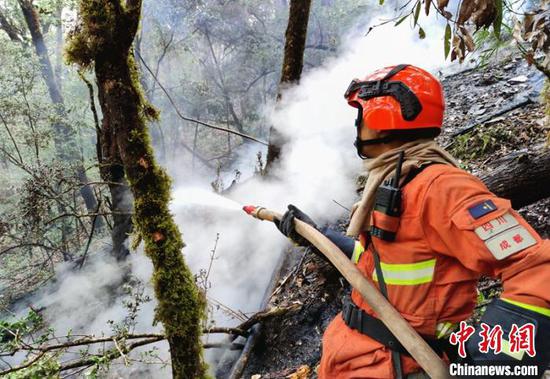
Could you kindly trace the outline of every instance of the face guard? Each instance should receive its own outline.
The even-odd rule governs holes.
[[[407,121],[412,121],[419,115],[422,110],[422,106],[418,98],[410,88],[402,82],[398,81],[389,81],[387,80],[409,65],[399,65],[394,68],[380,80],[372,81],[363,81],[353,80],[348,87],[344,96],[347,100],[353,93],[357,92],[357,97],[365,101],[377,97],[386,96],[390,96],[399,102],[403,118]],[[355,124],[357,132],[357,136],[354,145],[360,158],[364,159],[368,158],[362,154],[362,147],[380,143],[386,143],[392,140],[391,135],[381,138],[366,140],[361,140],[359,136],[360,129],[363,117],[363,110],[360,104],[357,103],[358,111],[358,115]]]

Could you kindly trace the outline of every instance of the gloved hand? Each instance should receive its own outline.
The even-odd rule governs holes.
[[[291,204],[288,207],[288,211],[282,216],[281,220],[275,220],[274,222],[277,227],[279,231],[290,239],[296,244],[303,247],[309,246],[312,244],[297,233],[295,229],[294,222],[294,217],[316,228],[318,227],[315,222],[307,215],[295,206]]]

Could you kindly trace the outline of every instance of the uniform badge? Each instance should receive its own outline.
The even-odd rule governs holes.
[[[482,202],[468,208],[468,211],[470,214],[474,219],[478,219],[483,216],[496,210],[497,210],[497,208],[493,201],[489,200],[486,200]]]
[[[513,254],[523,250],[536,244],[537,242],[528,230],[521,225],[516,226],[506,230],[484,241],[487,247],[497,260],[501,260]]]

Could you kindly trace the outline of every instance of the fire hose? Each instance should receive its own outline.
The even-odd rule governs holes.
[[[450,378],[448,367],[443,361],[430,347],[426,342],[385,298],[373,284],[367,280],[359,270],[336,245],[315,228],[300,220],[294,219],[296,232],[313,244],[336,268],[343,276],[362,296],[378,316],[378,317],[395,336],[403,346],[426,372],[430,377],[435,379]],[[269,221],[280,220],[283,215],[262,207],[246,206],[242,209],[250,215],[258,219]]]

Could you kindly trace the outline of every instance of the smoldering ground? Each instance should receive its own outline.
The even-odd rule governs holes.
[[[288,143],[282,152],[283,160],[273,169],[273,180],[252,176],[258,150],[265,154],[265,149],[249,143],[242,146],[234,167],[227,169],[224,176],[227,185],[235,169],[242,172],[240,183],[227,196],[239,204],[261,205],[282,212],[289,203],[295,204],[321,224],[344,215],[347,211],[335,204],[333,200],[350,207],[356,199],[354,180],[362,165],[352,145],[355,136],[354,121],[357,112],[346,104],[342,95],[352,78],[361,78],[378,67],[400,63],[412,63],[436,73],[444,65],[443,32],[437,21],[423,26],[428,37],[421,41],[405,22],[397,28],[391,23],[374,29],[365,37],[368,27],[359,26],[346,39],[337,58],[329,59],[322,67],[305,72],[299,86],[285,91],[279,105],[271,104],[265,111],[266,118],[288,138]],[[203,283],[210,301],[212,322],[219,326],[234,326],[240,321],[228,309],[247,315],[257,311],[276,262],[288,242],[271,223],[258,221],[245,214],[234,204],[230,206],[209,195],[215,172],[204,172],[190,183],[190,164],[179,162],[166,164],[176,184],[172,209],[186,244],[183,253],[193,272],[199,274],[201,269],[209,271]],[[44,315],[59,336],[67,332],[109,336],[112,323],[121,323],[128,314],[122,303],[123,295],[113,298],[113,290],[128,272],[102,252],[103,258],[90,259],[81,271],[75,272],[67,267],[59,267],[56,284],[42,291],[32,299],[35,306],[45,306]],[[152,291],[148,284],[152,273],[151,262],[139,250],[130,257],[128,268],[133,276],[147,284],[145,291],[152,298]],[[136,332],[161,331],[161,326],[152,327],[155,303],[154,299],[141,305],[135,327]],[[140,377],[169,377],[170,370],[156,366],[137,366],[116,373],[126,377],[139,373]],[[168,345],[160,342],[157,347],[161,358],[168,359]],[[221,352],[210,349],[205,356],[214,365]],[[101,249],[96,242],[96,257]],[[206,336],[211,342],[215,337]]]

